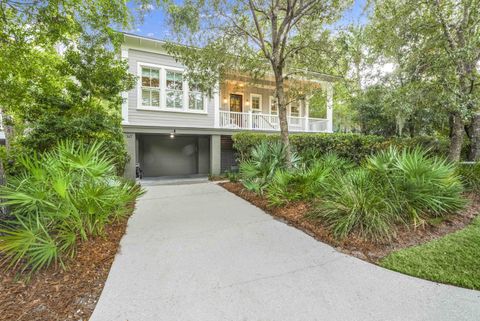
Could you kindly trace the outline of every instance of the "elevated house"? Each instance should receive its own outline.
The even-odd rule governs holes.
[[[251,131],[273,133],[279,131],[278,109],[274,95],[275,86],[272,78],[267,77],[259,81],[252,82],[244,76],[233,74],[221,83],[211,97],[203,93],[194,85],[189,83],[184,76],[185,68],[164,50],[164,41],[125,33],[120,56],[128,60],[130,72],[139,77],[135,88],[123,94],[124,101],[122,107],[123,127],[130,157],[125,174],[128,178],[134,178],[139,168],[145,177],[177,176],[217,174],[230,169],[236,163],[232,147],[231,134],[241,131]],[[290,132],[332,132],[333,77],[316,73],[308,73],[308,81],[315,82],[319,90],[325,90],[327,94],[326,119],[313,118],[309,116],[309,102],[307,98],[288,104],[288,122]]]

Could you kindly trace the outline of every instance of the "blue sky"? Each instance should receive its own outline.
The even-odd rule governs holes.
[[[126,30],[126,31],[139,35],[157,38],[160,39],[171,39],[171,35],[167,25],[164,13],[159,9],[154,8],[144,16],[143,22],[138,22],[136,26],[131,30]],[[354,22],[365,23],[367,19],[363,11],[367,0],[355,0],[353,6],[345,12],[344,17],[339,21],[339,25],[343,25]]]

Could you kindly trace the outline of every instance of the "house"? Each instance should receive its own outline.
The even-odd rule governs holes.
[[[278,110],[274,97],[274,84],[272,79],[266,78],[253,84],[245,76],[233,75],[221,83],[211,97],[205,95],[194,85],[188,83],[183,76],[185,68],[163,49],[164,41],[125,33],[120,55],[128,61],[130,72],[138,76],[136,87],[128,92],[123,93],[122,122],[130,160],[126,168],[125,175],[130,178],[135,178],[137,167],[142,170],[143,176],[148,177],[218,174],[231,168],[236,162],[232,147],[231,134],[240,131],[279,132]],[[288,107],[289,131],[294,132],[332,132],[332,87],[333,77],[311,72],[312,77],[321,90],[327,90],[327,119],[309,118],[309,99],[292,102]]]

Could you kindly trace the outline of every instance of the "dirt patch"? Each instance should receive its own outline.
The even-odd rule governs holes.
[[[55,320],[88,320],[93,311],[102,291],[113,261],[119,247],[119,243],[126,230],[128,218],[124,218],[106,227],[105,235],[97,237],[82,243],[78,246],[76,259],[70,263],[66,271],[59,268],[51,267],[32,276],[29,280],[12,272],[0,271],[1,280],[0,289],[0,320],[36,321]]]
[[[476,195],[467,195],[471,201],[470,205],[462,212],[454,215],[449,216],[437,224],[429,224],[416,228],[400,228],[392,240],[382,243],[375,243],[367,241],[355,235],[350,235],[347,239],[340,241],[334,238],[327,228],[318,221],[307,218],[306,215],[313,205],[305,202],[294,202],[282,207],[269,207],[267,199],[245,189],[241,183],[233,183],[229,182],[219,184],[227,190],[248,201],[273,216],[280,219],[286,223],[303,231],[315,238],[331,245],[339,251],[359,258],[374,263],[391,252],[403,248],[408,247],[426,242],[463,228],[471,222],[474,217],[480,214],[480,196]]]

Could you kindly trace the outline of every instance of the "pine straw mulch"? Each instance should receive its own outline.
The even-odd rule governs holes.
[[[426,224],[420,227],[414,228],[401,227],[392,240],[378,243],[365,240],[356,235],[351,235],[344,240],[337,240],[333,236],[321,222],[306,217],[306,214],[311,210],[313,205],[305,202],[294,202],[282,207],[270,207],[266,198],[258,195],[245,189],[241,183],[236,183],[228,182],[219,184],[227,190],[248,201],[278,219],[303,231],[318,240],[329,244],[339,251],[359,258],[368,262],[375,263],[383,257],[396,250],[424,243],[461,229],[470,223],[474,217],[480,214],[480,195],[466,195],[470,200],[469,206],[463,211],[454,215],[450,215],[440,222],[433,224]]]
[[[119,243],[126,230],[128,216],[107,226],[105,231],[105,235],[94,238],[78,245],[76,258],[68,262],[66,271],[54,266],[39,272],[28,279],[23,275],[19,275],[13,272],[0,271],[1,282],[0,287],[0,320],[17,321],[33,321],[88,320],[94,309],[105,283],[115,256],[119,248]]]

